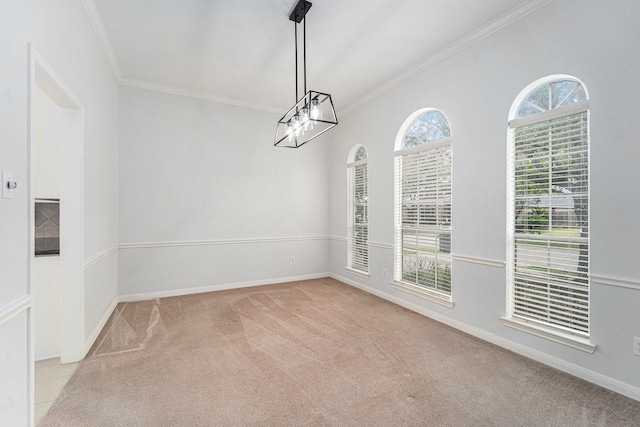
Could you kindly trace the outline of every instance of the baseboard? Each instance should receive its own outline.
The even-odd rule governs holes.
[[[39,357],[34,359],[35,362],[38,362],[51,359],[58,358],[58,359],[60,358],[60,354],[58,353],[56,354],[55,354],[44,356]]]
[[[488,342],[556,369],[630,398],[640,402],[640,388],[636,387],[615,379],[598,373],[522,345],[461,322],[389,294],[331,272],[330,277],[418,313],[449,326]]]
[[[203,293],[224,290],[236,289],[250,287],[276,284],[289,282],[315,279],[329,277],[330,273],[317,273],[306,275],[275,278],[252,281],[223,284],[173,290],[134,294],[120,296],[119,302],[131,302],[152,300],[157,298],[161,298]]]
[[[84,345],[83,358],[84,359],[93,345],[97,339],[100,333],[104,327],[111,316],[117,305],[120,301],[120,298],[116,296],[96,327],[93,332]]]

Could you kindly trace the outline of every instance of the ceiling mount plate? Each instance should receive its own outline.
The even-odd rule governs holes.
[[[299,0],[298,2],[290,14],[289,17],[290,20],[299,23],[303,20],[306,14],[312,6],[311,2],[304,0]]]

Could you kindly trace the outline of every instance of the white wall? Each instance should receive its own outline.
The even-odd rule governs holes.
[[[3,378],[0,382],[0,418],[2,425],[11,426],[28,426],[30,415],[32,411],[32,402],[31,397],[32,390],[30,377],[33,371],[29,339],[29,323],[30,309],[26,309],[8,319],[0,325],[0,342],[2,346],[0,352],[0,374]]]
[[[329,200],[326,176],[327,140],[321,137],[297,150],[272,147],[277,114],[123,86],[120,90],[120,201],[119,236],[120,294],[125,295],[252,282],[266,282],[328,272],[327,208]],[[290,264],[290,257],[296,257],[295,265]]]
[[[640,357],[632,356],[632,336],[640,336],[640,325],[635,307],[640,307],[639,235],[640,183],[640,132],[635,124],[640,108],[632,99],[640,92],[638,43],[640,35],[636,20],[640,13],[640,3],[634,0],[620,0],[613,4],[594,0],[558,0],[429,69],[348,115],[332,135],[330,166],[331,192],[331,234],[338,237],[331,243],[331,269],[332,273],[429,313],[459,327],[508,346],[538,354],[547,361],[620,389],[631,387],[630,395],[640,396]],[[396,135],[403,121],[413,112],[424,107],[436,107],[446,114],[452,126],[454,162],[452,254],[472,257],[479,261],[505,261],[506,239],[506,133],[509,108],[520,91],[536,79],[553,74],[568,74],[580,78],[588,88],[591,99],[591,270],[592,276],[591,339],[597,346],[596,353],[590,354],[505,327],[498,318],[505,314],[506,284],[504,268],[454,260],[453,271],[453,310],[391,288],[393,258],[393,149]],[[370,279],[363,279],[346,271],[346,158],[351,147],[360,142],[368,149],[370,242],[385,244],[371,247]],[[389,268],[389,279],[382,278],[382,268]]]
[[[0,56],[2,63],[0,70],[0,169],[12,171],[19,186],[13,199],[0,199],[0,277],[0,373],[0,419],[12,426],[27,426],[30,418],[32,371],[29,367],[33,361],[30,337],[30,302],[27,273],[28,247],[28,219],[29,205],[27,197],[27,79],[26,75],[28,34],[30,28],[27,2],[5,2],[0,19]]]
[[[34,259],[33,270],[31,278],[33,296],[35,361],[60,357],[60,294],[59,290],[60,276],[60,264],[58,256],[41,256]]]
[[[35,145],[33,149],[33,180],[32,185],[34,198],[60,198],[60,128],[61,114],[60,107],[40,88],[36,86],[36,112]]]
[[[85,313],[84,326],[84,338],[87,342],[100,326],[100,322],[117,296],[117,237],[118,111],[118,87],[81,0],[32,1],[30,18],[33,29],[30,40],[33,45],[60,77],[78,99],[84,109],[84,196],[85,204],[84,231],[85,235],[84,248],[85,265],[84,296]],[[102,275],[93,274],[92,268],[101,271]]]
[[[60,325],[59,304],[60,260],[59,255],[34,257],[32,267],[31,285],[33,300],[35,352],[35,361],[60,356],[60,344],[59,333]],[[41,88],[36,88],[35,98],[36,102],[35,110],[36,116],[34,146],[32,150],[33,161],[32,186],[34,198],[60,198],[60,133],[61,113],[60,108]]]
[[[117,294],[117,273],[112,260],[117,261],[116,252],[112,252],[102,260],[95,260],[117,245],[117,142],[118,95],[117,85],[111,73],[81,1],[74,0],[29,1],[4,2],[0,22],[0,133],[0,169],[12,171],[18,184],[14,199],[0,199],[0,326],[0,420],[13,426],[27,426],[31,423],[33,342],[31,338],[31,301],[28,283],[28,261],[31,255],[28,249],[30,201],[28,197],[28,97],[28,44],[32,43],[85,106],[85,145],[84,149],[86,217],[85,230],[85,261],[96,269],[102,261],[110,265],[104,278],[108,283],[85,280],[85,296],[91,306],[103,316]],[[86,316],[84,329],[91,330],[98,326],[93,318]]]
[[[28,222],[27,183],[27,82],[26,76],[28,31],[30,27],[26,24],[28,8],[25,2],[13,2],[7,4],[0,19],[0,56],[3,64],[0,68],[0,133],[2,137],[0,144],[0,168],[13,172],[18,185],[13,199],[0,199],[0,233],[3,237],[0,241],[0,280],[2,284],[0,295],[0,307],[4,307],[28,294],[26,261],[28,256],[26,235]]]

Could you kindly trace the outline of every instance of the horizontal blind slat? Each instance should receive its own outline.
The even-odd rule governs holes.
[[[397,176],[399,200],[396,207],[401,224],[397,232],[397,247],[402,249],[396,253],[396,264],[401,273],[401,280],[431,289],[450,294],[450,281],[451,185],[451,145],[447,144],[438,148],[403,155],[397,158]]]
[[[589,270],[587,217],[588,201],[588,115],[586,111],[564,109],[573,113],[567,115],[551,113],[545,114],[550,120],[540,121],[528,118],[514,121],[510,133],[513,148],[512,169],[514,186],[510,196],[518,208],[511,213],[515,229],[513,233],[513,313],[522,317],[583,334],[589,334]],[[571,217],[574,225],[568,224]]]

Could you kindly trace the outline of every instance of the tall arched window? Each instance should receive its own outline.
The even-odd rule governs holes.
[[[349,200],[348,207],[348,254],[347,267],[368,274],[368,186],[367,153],[364,146],[358,145],[351,150],[347,167],[348,173],[348,196]]]
[[[451,245],[452,163],[451,129],[448,120],[441,111],[433,109],[425,109],[412,114],[402,126],[396,140],[395,155],[395,251],[394,286],[401,289],[451,307]]]
[[[512,106],[509,124],[508,159],[508,251],[508,302],[506,324],[533,333],[545,331],[542,335],[587,351],[593,351],[594,347],[588,343],[589,333],[589,107],[586,89],[577,79],[567,76],[555,76],[535,82],[523,91]]]

